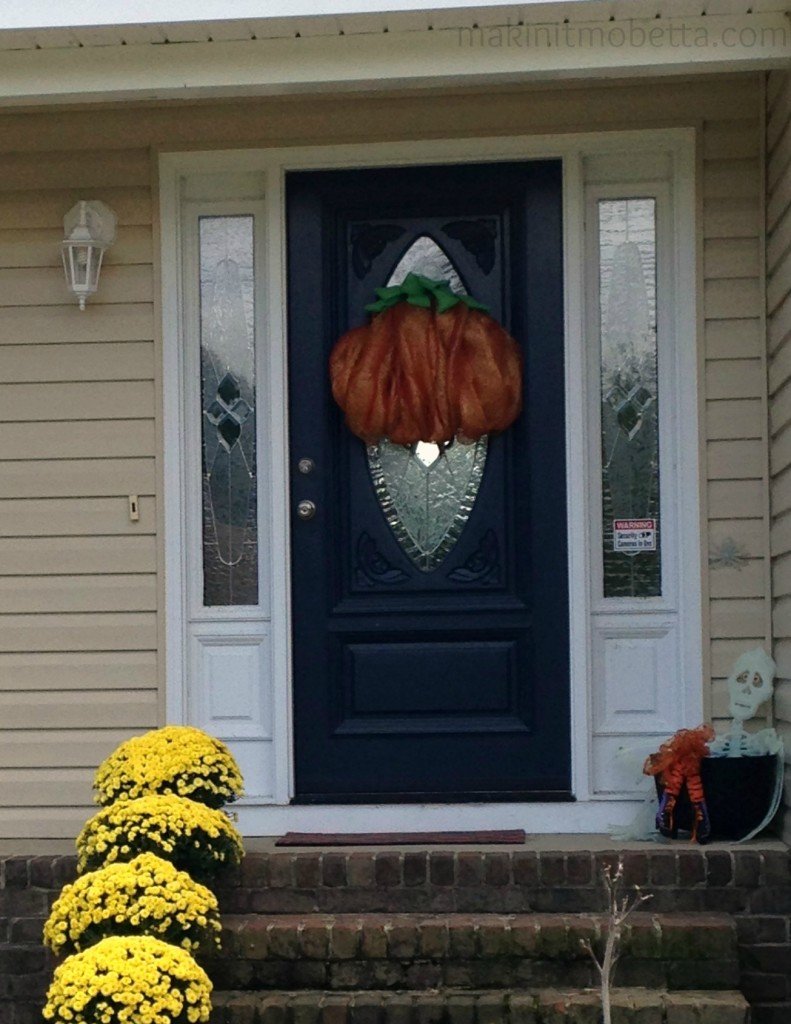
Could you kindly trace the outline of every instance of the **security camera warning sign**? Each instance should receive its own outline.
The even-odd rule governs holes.
[[[632,519],[630,520],[613,520],[613,548],[615,552],[633,555],[645,552],[651,552],[656,551],[657,519]]]

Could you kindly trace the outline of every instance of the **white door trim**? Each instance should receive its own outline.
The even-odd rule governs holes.
[[[262,381],[266,391],[270,481],[268,513],[271,559],[269,585],[274,769],[270,800],[240,804],[240,819],[247,834],[274,834],[289,828],[324,830],[439,828],[444,825],[490,827],[519,823],[534,831],[603,831],[609,823],[629,819],[635,802],[625,793],[616,799],[595,799],[591,775],[592,708],[591,599],[590,489],[580,484],[590,479],[590,447],[587,442],[591,380],[586,362],[585,239],[585,161],[595,154],[666,153],[673,162],[674,259],[679,285],[674,300],[676,338],[696,337],[695,133],[691,128],[588,134],[428,141],[259,150],[164,153],[160,155],[161,264],[163,327],[163,436],[169,439],[184,437],[183,337],[180,212],[182,181],[189,175],[258,172],[264,181],[266,270]],[[289,526],[284,183],[287,170],[527,159],[561,158],[564,166],[565,375],[566,385],[572,760],[572,781],[577,804],[404,805],[311,807],[287,805],[293,791],[290,653]],[[678,575],[680,655],[677,685],[678,725],[696,723],[703,716],[699,445],[681,445],[681,423],[698,424],[698,359],[695,345],[675,345],[678,416],[672,432],[678,439],[676,486],[686,499],[678,512],[680,565]],[[186,618],[185,460],[181,444],[168,442],[164,451],[166,711],[169,722],[190,720]]]

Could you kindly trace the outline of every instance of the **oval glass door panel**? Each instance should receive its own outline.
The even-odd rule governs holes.
[[[456,544],[469,518],[481,484],[487,455],[487,440],[485,436],[471,444],[463,444],[455,440],[441,445],[422,441],[410,446],[395,444],[386,439],[367,447],[368,466],[380,507],[400,546],[419,570],[428,573],[437,568]],[[466,295],[466,290],[456,269],[447,255],[432,237],[424,235],[417,238],[404,253],[386,282],[387,286],[399,284],[411,273],[447,282],[454,292]]]

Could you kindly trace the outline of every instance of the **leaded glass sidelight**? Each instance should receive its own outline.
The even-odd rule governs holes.
[[[385,517],[401,547],[420,571],[431,572],[439,566],[455,545],[468,521],[480,487],[487,455],[487,440],[486,436],[470,445],[454,441],[439,445],[425,440],[411,446],[397,445],[385,439],[367,449],[368,464],[378,501]],[[410,272],[437,280],[445,280],[457,294],[467,294],[454,264],[433,238],[425,235],[417,238],[404,253],[387,280],[387,286],[400,284]]]
[[[203,488],[202,501],[203,602],[206,607],[253,605],[258,604],[258,565],[255,415],[255,337],[254,218],[249,215],[227,216],[204,216],[199,219],[200,323]]]
[[[602,512],[603,516],[603,594],[605,598],[620,597],[645,598],[661,596],[660,502],[658,409],[656,200],[652,198],[603,199],[598,202],[601,371]]]

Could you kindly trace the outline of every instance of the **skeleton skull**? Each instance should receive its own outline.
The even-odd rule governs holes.
[[[757,648],[740,656],[737,660],[727,682],[730,696],[730,713],[736,721],[743,722],[753,717],[759,706],[771,698],[773,680],[776,670],[776,666],[773,660],[762,648]]]

